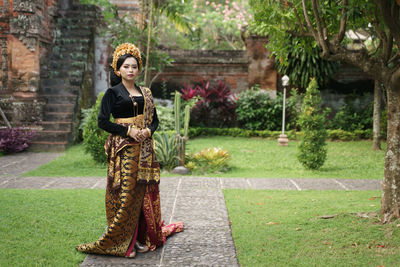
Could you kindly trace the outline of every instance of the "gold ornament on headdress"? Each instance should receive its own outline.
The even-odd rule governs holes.
[[[128,43],[123,43],[116,48],[113,54],[113,58],[112,65],[111,65],[113,69],[115,74],[118,75],[117,70],[117,62],[120,57],[126,54],[130,54],[134,56],[137,60],[139,65],[139,70],[143,69],[142,68],[142,62],[141,55],[139,50],[134,44]]]

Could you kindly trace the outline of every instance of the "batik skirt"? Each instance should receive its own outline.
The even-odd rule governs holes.
[[[172,234],[183,230],[183,223],[180,222],[166,225],[161,220],[161,214],[159,188],[158,184],[146,184],[137,182],[138,164],[140,149],[140,145],[133,143],[119,151],[111,165],[114,165],[113,171],[121,173],[115,174],[121,178],[120,182],[121,186],[117,189],[108,183],[114,182],[108,179],[106,193],[106,216],[108,225],[104,234],[95,242],[86,244],[82,244],[76,247],[77,250],[85,253],[102,254],[118,256],[125,256],[130,255],[136,241],[147,245],[152,251],[165,243],[167,237]]]

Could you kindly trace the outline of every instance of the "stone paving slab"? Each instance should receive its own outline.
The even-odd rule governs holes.
[[[248,181],[251,186],[251,189],[258,189],[279,190],[296,190],[296,186],[291,182],[290,183],[290,179],[271,178],[265,179],[253,178],[249,178]]]
[[[349,190],[371,190],[382,189],[382,181],[380,180],[365,180],[359,179],[361,180],[355,180],[345,179],[339,181],[344,184],[348,189]]]
[[[246,178],[220,178],[222,190],[223,189],[239,188],[244,189],[251,189],[251,185],[250,184]]]
[[[310,179],[290,179],[293,183],[297,185],[297,190],[342,190],[345,189],[333,180],[335,179],[316,179],[318,180]]]
[[[129,259],[118,257],[103,256],[95,255],[88,255],[81,266],[199,266],[238,266],[234,245],[228,221],[228,216],[221,189],[215,190],[214,186],[219,185],[219,179],[210,178],[199,181],[198,178],[192,178],[185,177],[181,178],[165,178],[160,185],[161,206],[162,210],[163,218],[168,223],[175,221],[183,221],[185,225],[185,230],[169,238],[164,246],[151,253],[139,254],[133,259]],[[207,194],[207,197],[198,196],[199,191]],[[192,195],[185,194],[189,191]],[[192,188],[196,189],[193,191],[189,190]],[[172,190],[165,190],[167,187]],[[210,186],[209,190],[206,189]]]
[[[59,157],[62,153],[55,153],[33,152],[21,152],[17,153],[8,155],[0,157],[0,176],[10,175],[14,176],[18,176],[25,172],[35,169],[41,165],[45,164]]]

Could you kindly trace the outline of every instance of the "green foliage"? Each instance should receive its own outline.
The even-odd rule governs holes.
[[[328,128],[333,129],[340,129],[348,131],[361,130],[371,129],[373,121],[373,101],[369,98],[362,97],[358,98],[355,97],[347,99],[345,105],[343,105],[335,115],[335,116],[328,124]]]
[[[213,173],[226,172],[229,168],[228,161],[230,158],[229,152],[220,148],[214,148],[207,148],[197,153],[186,156],[188,157],[186,167],[191,170],[192,173],[198,173],[202,174],[207,173]]]
[[[236,112],[237,114],[237,120],[242,128],[252,130],[281,130],[282,123],[283,95],[279,93],[275,99],[271,99],[268,93],[256,86],[248,90],[242,91],[238,96]],[[300,96],[293,91],[293,96],[286,98],[286,122],[285,129],[295,129],[300,100]]]
[[[83,143],[85,152],[90,154],[96,162],[104,164],[106,163],[107,159],[104,148],[105,143],[109,134],[103,130],[98,127],[98,116],[100,109],[101,101],[103,97],[104,93],[100,93],[97,98],[96,102],[93,107],[83,112],[84,116],[81,127],[83,131]]]
[[[269,0],[267,4],[265,0],[250,0],[249,2],[255,18],[249,23],[249,28],[250,32],[255,33],[269,37],[269,41],[266,45],[273,55],[280,60],[282,64],[287,64],[288,56],[294,49],[303,48],[305,53],[314,54],[313,49],[317,46],[317,42],[311,37],[304,34],[304,32],[308,32],[305,25],[307,25],[302,8],[302,0],[287,1],[273,0]],[[369,27],[374,23],[368,19],[375,18],[374,7],[375,9],[375,2],[364,0],[350,0],[346,8],[347,22],[347,29],[367,29],[372,37],[376,35],[373,27]],[[330,38],[338,32],[343,5],[332,1],[319,1],[318,12],[321,18],[328,22],[326,26]],[[310,22],[315,30],[317,27],[315,17],[309,14]],[[312,11],[312,1],[305,1],[306,9]],[[355,41],[345,37],[344,44],[351,44]],[[297,41],[291,45],[287,40],[293,39]]]
[[[169,21],[167,17],[160,16],[157,22],[161,29],[159,32],[163,44],[168,44],[168,47],[184,49],[201,49],[205,50],[212,49],[231,50],[244,49],[244,44],[241,38],[241,30],[246,27],[251,16],[248,12],[248,5],[247,1],[241,0],[222,1],[216,0],[211,0],[207,1],[201,0],[176,0],[174,1],[167,1],[166,6],[172,9],[177,10],[176,14],[184,14],[183,18],[191,25],[191,30],[186,32],[176,31]]]
[[[159,126],[157,130],[160,131],[166,131],[175,129],[175,121],[173,115],[173,108],[167,107],[168,106],[157,105],[156,110],[157,108],[157,116],[159,120]]]
[[[140,25],[136,19],[129,13],[119,18],[117,6],[111,3],[110,0],[79,0],[83,4],[91,4],[99,6],[102,10],[108,26],[102,29],[102,34],[108,38],[111,42],[113,47],[115,47],[122,43],[129,42],[134,44],[140,47],[142,53],[143,65],[148,65],[150,73],[153,72],[161,72],[163,68],[172,64],[173,60],[167,53],[162,51],[159,49],[150,49],[150,53],[149,56],[151,60],[147,60],[145,52],[147,48],[147,28],[148,24]],[[159,27],[153,25],[152,29],[153,33],[151,37],[150,44],[151,48],[158,47],[160,42],[158,31],[159,31]],[[166,8],[165,5],[159,4],[155,6],[159,16],[163,12],[170,15],[168,15],[169,19],[172,19],[171,13],[173,10]],[[174,24],[187,29],[188,25],[183,19],[181,15],[175,14]],[[143,83],[143,75],[141,75],[137,81],[139,83]]]
[[[177,152],[178,146],[176,142],[176,136],[175,134],[171,135],[171,136],[166,133],[161,133],[161,134],[156,132],[153,136],[155,143],[155,151],[157,159],[160,164],[161,168],[164,168],[168,170],[172,170],[176,165],[177,157]]]
[[[192,138],[196,137],[217,136],[245,137],[256,137],[275,140],[278,138],[282,131],[256,130],[247,130],[239,128],[217,128],[191,127],[189,130],[189,137]],[[327,139],[334,141],[352,141],[370,139],[372,138],[372,129],[362,130],[356,130],[351,132],[338,129],[336,130],[327,130]],[[289,130],[285,132],[289,139],[294,140],[300,140],[304,136],[304,132],[292,130]],[[168,131],[167,134],[173,134],[173,131]]]
[[[292,47],[287,55],[287,60],[276,60],[276,66],[279,73],[288,75],[290,79],[289,83],[300,88],[306,88],[312,77],[316,79],[319,86],[325,85],[336,71],[337,71],[339,64],[335,62],[324,60],[320,57],[321,49],[317,46],[310,49],[305,49],[301,45],[301,39],[294,37],[286,40],[288,47]]]
[[[306,168],[315,170],[320,168],[325,162],[327,155],[326,143],[327,133],[324,125],[325,119],[325,114],[322,113],[320,105],[321,103],[321,99],[316,80],[312,79],[308,87],[301,107],[301,112],[299,118],[299,125],[304,134],[304,135],[299,145],[299,151],[297,157],[301,164]]]
[[[141,29],[139,23],[131,16],[125,15],[121,18],[116,19],[109,23],[109,25],[105,32],[106,36],[110,39],[113,47],[115,47],[122,43],[128,42],[133,43],[137,45],[141,44],[142,45],[141,49],[143,62],[143,66],[147,64],[147,59],[145,54],[147,41],[147,33],[146,24],[144,29]],[[163,68],[172,64],[173,60],[167,53],[159,49],[150,49],[150,59],[149,72],[161,72]],[[159,47],[159,42],[158,35],[156,34],[157,30],[157,26],[156,28],[152,29],[155,33],[151,37],[150,47]],[[137,78],[143,79],[143,74]],[[140,84],[141,80],[138,80]]]
[[[80,0],[78,1],[82,4],[91,5],[95,5],[99,6],[102,10],[104,18],[107,22],[110,22],[118,16],[118,9],[117,5],[113,4],[108,0]]]

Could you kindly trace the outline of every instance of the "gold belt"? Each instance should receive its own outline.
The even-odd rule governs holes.
[[[144,117],[143,113],[134,117],[122,118],[115,118],[114,121],[115,123],[120,124],[133,124],[139,127],[143,127]]]

